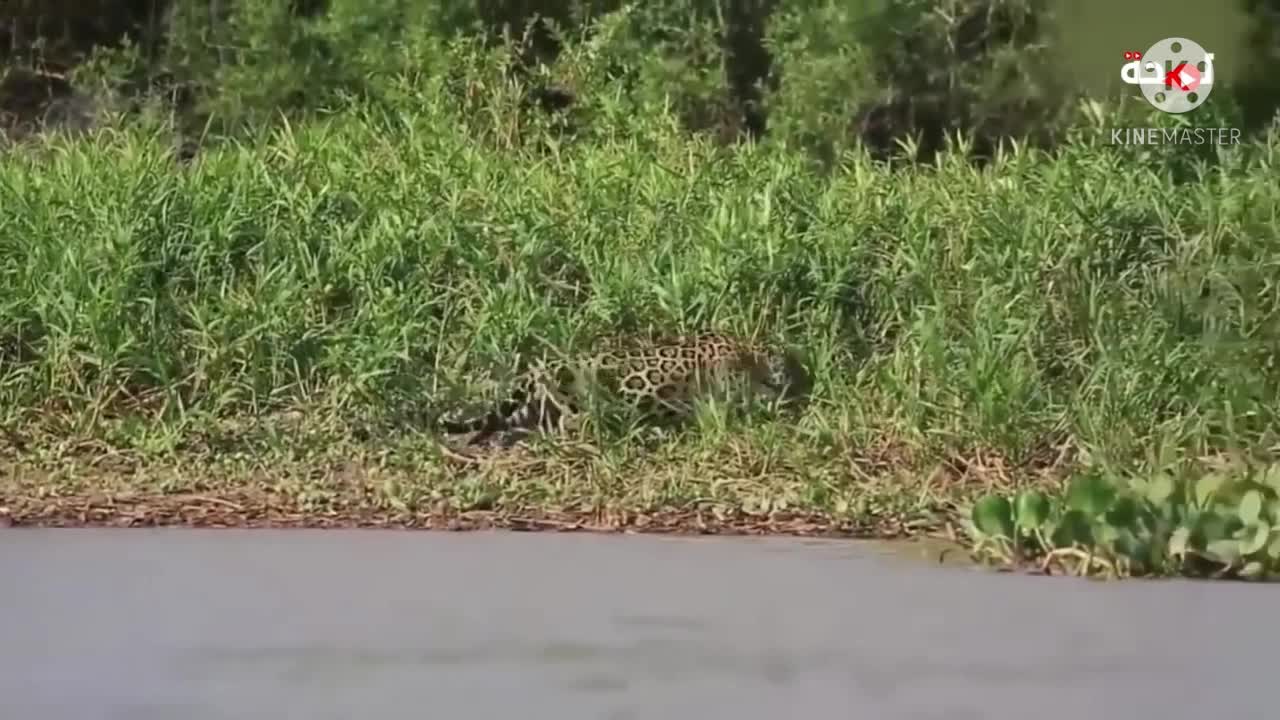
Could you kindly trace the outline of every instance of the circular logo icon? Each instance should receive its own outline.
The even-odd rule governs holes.
[[[1158,109],[1168,113],[1181,114],[1199,107],[1208,98],[1213,86],[1213,54],[1207,52],[1198,44],[1186,38],[1167,38],[1156,43],[1141,56],[1141,91],[1148,102]]]

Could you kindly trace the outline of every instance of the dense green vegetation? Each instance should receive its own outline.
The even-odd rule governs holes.
[[[522,45],[454,30],[501,15],[338,0],[307,18],[288,3],[244,0],[215,22],[181,4],[164,40],[99,51],[73,75],[98,106],[94,130],[26,140],[0,163],[0,459],[0,506],[29,513],[93,495],[211,497],[242,507],[252,497],[322,515],[538,511],[614,525],[645,517],[724,525],[817,522],[886,535],[974,519],[967,532],[990,557],[1071,560],[1112,572],[1242,571],[1255,578],[1280,570],[1280,503],[1275,469],[1280,389],[1280,133],[1255,125],[1238,147],[1112,146],[1105,129],[1116,126],[1244,126],[1253,105],[1222,91],[1189,119],[1154,114],[1139,103],[1086,102],[1046,85],[1032,61],[1003,62],[1046,32],[1034,4],[1003,2],[979,30],[920,1],[852,15],[838,3],[799,3],[753,30],[767,3],[737,3],[738,17],[683,2],[612,12]],[[600,338],[709,330],[762,336],[800,349],[816,377],[813,400],[798,418],[707,410],[690,429],[660,438],[602,426],[581,441],[546,442],[515,458],[459,465],[437,447],[430,418],[467,394],[482,393],[530,353],[587,348]],[[914,87],[895,93],[888,71],[929,68]],[[762,55],[743,60],[755,32]],[[761,84],[735,79],[749,65]]]

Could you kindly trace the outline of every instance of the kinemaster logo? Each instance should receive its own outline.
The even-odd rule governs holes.
[[[1158,41],[1145,51],[1127,50],[1123,52],[1124,63],[1120,69],[1120,78],[1129,85],[1137,86],[1148,103],[1162,112],[1179,115],[1189,113],[1204,104],[1214,88],[1214,54],[1191,39],[1180,37],[1171,37]],[[1146,145],[1169,144],[1239,144],[1241,134],[1239,128],[1201,127],[1188,124],[1173,128],[1112,128],[1111,139],[1112,144]]]
[[[1185,38],[1166,38],[1154,44],[1146,52],[1124,51],[1125,63],[1121,69],[1121,79],[1128,84],[1139,86],[1143,95],[1151,105],[1165,112],[1179,114],[1191,111],[1203,104],[1212,92],[1214,82],[1213,53],[1207,51],[1197,43]]]

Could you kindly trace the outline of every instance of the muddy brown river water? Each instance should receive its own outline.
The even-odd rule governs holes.
[[[0,717],[18,719],[513,718],[1029,718],[1275,718],[1273,685],[1280,588],[1235,583],[1105,582],[1023,576],[931,564],[900,548],[867,543],[561,534],[342,531],[0,530]]]

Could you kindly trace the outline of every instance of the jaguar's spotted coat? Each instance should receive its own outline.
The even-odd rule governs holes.
[[[561,432],[577,426],[591,399],[602,395],[622,401],[638,412],[643,420],[666,421],[688,416],[698,398],[736,388],[763,399],[790,402],[798,400],[809,391],[809,375],[794,354],[730,336],[711,333],[597,352],[585,357],[539,363],[519,376],[510,392],[491,411],[471,419],[442,421],[447,433],[477,433],[486,437],[498,432]]]

